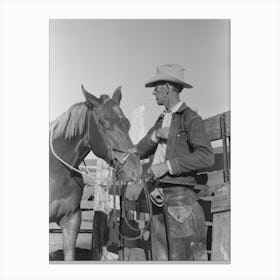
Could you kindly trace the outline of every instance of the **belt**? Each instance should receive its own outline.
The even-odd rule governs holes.
[[[198,199],[197,195],[193,189],[193,186],[183,185],[180,186],[172,184],[159,184],[159,187],[162,188],[164,194],[168,195],[171,194],[171,195],[174,194],[187,193],[196,200],[198,200]]]
[[[175,184],[163,183],[160,182],[158,185],[158,187],[165,189],[181,190],[190,189],[192,190],[194,186],[190,185],[179,185]]]
[[[185,185],[179,185],[162,183],[158,183],[155,189],[151,192],[150,196],[151,200],[156,206],[161,207],[162,207],[165,199],[164,200],[164,195],[170,196],[177,195],[182,195],[182,194],[186,195],[186,194],[191,197],[195,200],[199,200],[196,194],[193,190],[193,186]]]

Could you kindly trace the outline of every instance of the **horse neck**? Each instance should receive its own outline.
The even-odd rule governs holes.
[[[88,154],[89,150],[84,144],[83,146],[83,139],[78,137],[77,137],[70,139],[63,138],[61,137],[62,138],[57,138],[52,141],[53,149],[57,156],[67,163],[76,168],[78,167],[81,162],[85,157]],[[55,157],[51,149],[50,150],[50,159],[55,159]],[[53,162],[53,167],[55,167],[54,160]],[[57,161],[56,162],[61,165],[62,164]]]

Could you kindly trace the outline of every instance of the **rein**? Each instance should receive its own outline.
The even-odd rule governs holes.
[[[50,135],[50,147],[53,154],[56,158],[57,159],[64,165],[68,167],[70,169],[81,174],[82,175],[90,177],[91,179],[95,179],[94,177],[89,174],[82,171],[72,166],[59,157],[54,150],[52,141],[53,137],[53,133],[54,127],[52,127]]]

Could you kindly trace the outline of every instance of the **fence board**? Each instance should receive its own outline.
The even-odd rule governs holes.
[[[229,184],[224,184],[223,186],[216,190],[215,195],[213,198],[211,208],[211,212],[214,213],[224,211],[229,211],[230,209],[230,188]]]
[[[223,114],[220,114],[219,114],[204,120],[205,127],[207,132],[209,136],[211,141],[217,140],[222,138],[220,126],[220,118],[221,118]],[[230,111],[228,111],[224,113],[225,114],[226,126],[226,135],[229,136],[230,136]]]

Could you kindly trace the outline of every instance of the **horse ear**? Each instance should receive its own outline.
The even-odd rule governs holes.
[[[82,91],[84,96],[86,100],[87,105],[89,105],[91,107],[98,107],[100,104],[100,100],[90,93],[85,90],[83,85],[81,85]]]
[[[112,99],[119,105],[122,97],[121,86],[120,86],[114,91]]]

